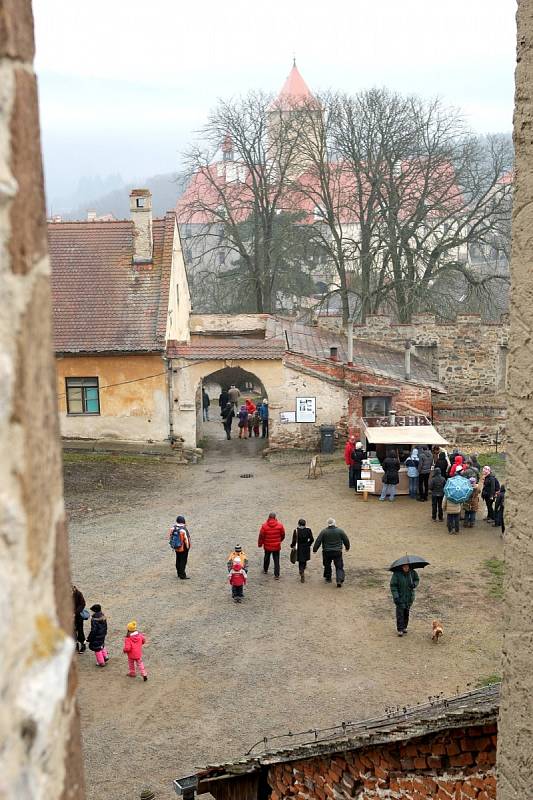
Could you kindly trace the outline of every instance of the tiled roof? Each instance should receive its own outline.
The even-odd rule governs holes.
[[[175,213],[169,212],[164,218],[153,220],[153,262],[151,267],[133,267],[133,225],[132,221],[102,222],[52,223],[48,226],[52,272],[52,287],[54,342],[56,352],[159,352],[164,350],[175,220]]]
[[[192,334],[190,344],[172,342],[168,346],[168,355],[171,357],[195,360],[227,359],[250,359],[271,360],[282,359],[285,350],[282,338],[268,339],[255,339],[243,336],[227,337],[199,335]]]

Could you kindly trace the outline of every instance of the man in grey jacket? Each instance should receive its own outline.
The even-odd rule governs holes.
[[[343,546],[347,552],[350,548],[350,542],[346,534],[342,529],[337,527],[334,518],[327,519],[327,527],[320,532],[313,546],[313,552],[317,552],[322,546],[323,563],[324,569],[323,575],[326,582],[332,582],[332,562],[334,563],[336,571],[336,578],[337,588],[341,588],[345,578],[343,559]]]
[[[433,464],[433,458],[431,450],[426,446],[422,446],[419,451],[419,462],[418,466],[419,478],[419,501],[428,501],[428,496],[429,480],[430,474]]]

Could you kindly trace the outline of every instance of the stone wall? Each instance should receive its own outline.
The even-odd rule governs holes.
[[[435,423],[442,435],[453,443],[469,447],[492,448],[497,437],[500,442],[505,439],[507,412],[506,388],[509,323],[505,317],[498,323],[483,322],[479,315],[459,315],[454,322],[438,322],[433,315],[415,315],[411,324],[395,324],[388,315],[370,315],[364,325],[354,325],[354,337],[382,344],[403,351],[406,340],[410,340],[415,347],[415,355],[426,362],[433,370],[436,378],[446,389],[446,395],[433,394],[433,414]],[[332,320],[320,318],[320,323],[330,327],[336,327]]]
[[[267,781],[272,788],[271,800],[352,800],[496,800],[496,785],[495,768],[497,736],[495,724],[454,729],[399,742],[383,744],[335,754],[275,765],[269,768]]]
[[[62,492],[62,468],[52,350],[50,285],[36,81],[32,66],[34,51],[31,0],[1,0],[0,5],[0,315],[0,440],[3,446],[0,467],[0,607],[2,622],[2,668],[0,672],[0,798],[15,799],[83,800],[79,728],[74,698],[76,676],[71,660],[74,647],[72,637],[72,600],[69,576],[67,539]]]
[[[531,488],[533,441],[533,357],[531,333],[533,329],[533,137],[533,1],[518,0],[518,41],[514,127],[515,157],[511,273],[512,277],[510,354],[509,363],[509,437],[510,441],[508,471],[509,497],[506,510],[508,522],[505,538],[505,560],[506,566],[504,615],[503,678],[500,712],[500,731],[498,755],[498,800],[521,800],[532,796],[532,753],[531,742],[533,711],[533,554]]]

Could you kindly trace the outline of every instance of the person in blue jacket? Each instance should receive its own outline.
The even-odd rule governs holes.
[[[259,414],[261,420],[262,426],[262,438],[268,437],[269,433],[269,414],[268,401],[267,399],[263,399],[262,403],[258,405],[257,410]]]

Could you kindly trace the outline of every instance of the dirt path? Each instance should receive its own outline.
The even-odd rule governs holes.
[[[166,464],[80,461],[66,466],[66,494],[71,516],[73,575],[89,603],[101,602],[109,618],[111,660],[105,670],[96,670],[92,653],[80,656],[80,695],[89,799],[133,800],[146,782],[160,789],[162,797],[172,797],[171,780],[196,766],[241,755],[261,737],[317,726],[324,727],[382,712],[386,706],[414,703],[441,692],[452,693],[499,671],[501,640],[499,601],[489,596],[489,580],[482,563],[501,556],[501,541],[496,531],[484,523],[458,537],[447,535],[444,524],[431,522],[429,505],[402,498],[395,503],[363,502],[347,489],[345,468],[335,464],[317,481],[306,480],[306,466],[274,466],[257,456],[258,441],[223,441],[218,427],[211,427],[215,440],[202,464],[182,469]],[[256,546],[258,527],[272,509],[291,531],[301,515],[317,533],[331,513],[352,539],[352,548],[345,559],[347,578],[342,591],[323,583],[319,557],[311,561],[308,583],[301,585],[284,546],[281,582],[261,573],[261,553]],[[423,572],[408,638],[396,638],[386,565],[407,550],[426,556],[432,565]],[[193,540],[189,572],[191,581],[178,582],[164,531],[180,511],[190,521]],[[150,641],[144,655],[150,681],[126,679],[126,661],[121,652],[123,629],[133,616]],[[225,556],[238,540],[250,555],[249,585],[243,605],[233,605],[226,582]],[[437,647],[430,640],[431,619],[442,618],[446,635]]]

